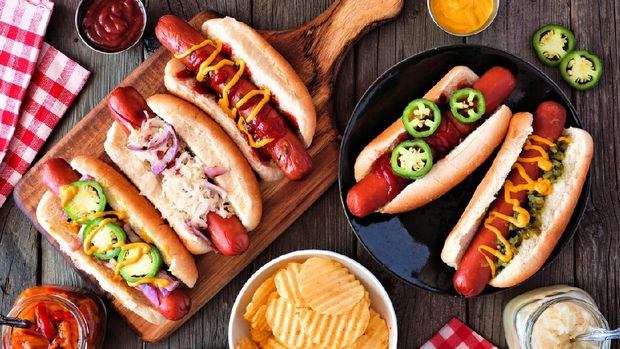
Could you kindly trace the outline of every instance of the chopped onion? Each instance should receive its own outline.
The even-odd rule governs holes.
[[[209,178],[213,179],[228,172],[225,168],[219,167],[206,167],[208,168],[204,168],[204,172]]]

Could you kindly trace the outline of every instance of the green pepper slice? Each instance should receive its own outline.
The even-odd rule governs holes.
[[[571,86],[579,90],[587,90],[597,85],[602,75],[603,69],[602,62],[599,57],[585,50],[578,50],[570,53],[563,59],[560,65],[560,72],[564,80]]]
[[[441,122],[441,113],[438,106],[433,102],[427,99],[422,98],[411,101],[404,110],[401,118],[405,128],[412,137],[417,138],[423,138],[431,136],[438,128]]]
[[[542,27],[536,31],[533,37],[533,46],[536,53],[541,62],[549,66],[558,66],[563,58],[569,53],[574,50],[576,43],[576,39],[572,31],[562,26],[551,24]]]
[[[99,230],[94,232],[95,235],[89,241],[89,245],[84,247],[88,249],[92,248],[93,246],[101,250],[108,248],[104,253],[93,253],[93,256],[101,260],[108,260],[117,257],[121,251],[121,247],[109,248],[120,242],[126,242],[126,235],[124,230],[119,226],[113,222],[109,222]],[[97,228],[103,220],[103,218],[97,218],[88,222],[82,232],[82,239],[83,243],[87,243],[87,238],[95,228]]]
[[[392,152],[391,159],[391,165],[394,172],[401,177],[409,179],[417,179],[422,178],[425,174],[429,172],[433,165],[432,151],[428,144],[422,140],[408,140],[397,145]]]
[[[150,278],[155,277],[161,268],[162,264],[162,258],[160,253],[156,247],[150,244],[151,250],[147,253],[142,255],[138,261],[120,269],[121,276],[129,283],[134,283],[144,278]],[[139,252],[139,248],[135,248],[133,249],[124,250],[119,254],[118,261],[119,263],[128,258],[135,258]]]
[[[460,122],[464,124],[469,124],[474,123],[480,119],[486,113],[486,107],[484,95],[480,91],[470,88],[464,88],[459,90],[458,90],[451,96],[449,104],[453,116]]]
[[[71,220],[78,223],[83,223],[82,218],[91,214],[104,211],[107,204],[106,196],[102,187],[99,183],[93,180],[80,180],[64,186],[60,188],[59,194],[61,199],[64,210]]]

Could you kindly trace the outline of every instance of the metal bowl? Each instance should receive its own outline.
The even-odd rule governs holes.
[[[88,47],[94,51],[105,54],[116,54],[124,52],[130,49],[138,43],[141,39],[144,34],[146,26],[147,18],[146,10],[141,0],[136,0],[141,13],[143,17],[143,24],[139,35],[134,42],[131,43],[128,47],[121,50],[107,50],[99,47],[90,41],[88,37],[84,31],[81,24],[88,7],[92,0],[81,0],[76,10],[74,22],[76,30],[82,42]]]
[[[451,32],[442,26],[435,18],[433,13],[431,9],[431,4],[430,4],[432,0],[427,0],[427,6],[428,12],[434,23],[445,32],[451,35],[461,37],[466,37],[478,34],[488,28],[495,19],[498,13],[499,8],[500,4],[500,0],[494,0],[494,10],[489,18],[481,28],[474,32],[463,34]]]

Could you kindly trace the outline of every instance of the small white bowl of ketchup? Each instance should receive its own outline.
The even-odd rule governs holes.
[[[427,5],[429,13],[434,22],[443,30],[451,35],[460,36],[468,36],[478,34],[487,28],[494,20],[497,14],[499,6],[499,0],[427,0]]]

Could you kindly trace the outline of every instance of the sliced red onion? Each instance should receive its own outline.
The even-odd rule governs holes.
[[[162,270],[155,276],[158,278],[165,279],[169,281],[169,285],[165,287],[158,287],[159,292],[160,292],[163,297],[167,297],[170,293],[180,286],[180,282],[174,278],[172,277],[166,272]]]
[[[92,180],[95,179],[91,176],[87,174],[83,174],[80,178],[80,180]]]
[[[225,168],[219,167],[206,167],[208,168],[204,168],[204,172],[209,178],[214,179],[219,176],[224,174],[228,172]]]
[[[226,190],[219,186],[212,183],[208,181],[206,181],[206,187],[210,190],[217,192],[221,197],[224,200],[226,200],[227,196],[227,194]]]
[[[218,252],[217,248],[215,246],[212,242],[207,236],[207,235],[202,232],[199,228],[190,222],[188,221],[183,222],[188,226],[194,235],[195,235],[207,243],[208,246],[214,251]]]
[[[166,124],[166,126],[170,128],[171,137],[172,141],[172,145],[168,149],[161,160],[156,155],[151,163],[151,170],[155,175],[159,175],[167,166],[172,160],[174,160],[179,149],[179,144],[178,139],[171,125]]]
[[[112,258],[108,260],[104,262],[105,261],[101,261],[103,265],[107,268],[111,270],[115,270],[114,269],[116,265],[116,260]]]
[[[157,307],[161,304],[158,291],[157,290],[152,284],[146,283],[145,284],[141,284],[136,286],[137,289],[141,291],[148,300],[156,307]]]
[[[138,242],[142,240],[137,234],[131,227],[128,223],[127,223],[123,225],[123,229],[125,232],[128,240],[133,243],[134,242]]]

